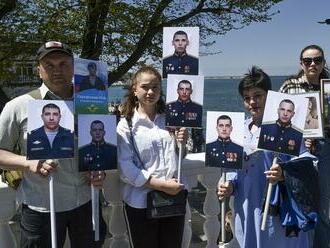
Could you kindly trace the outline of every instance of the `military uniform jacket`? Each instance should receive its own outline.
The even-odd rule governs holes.
[[[72,132],[68,129],[64,128],[60,126],[57,134],[53,141],[52,148],[47,136],[44,130],[43,126],[39,128],[31,131],[31,133],[28,133],[27,144],[27,159],[46,159],[69,158],[74,158],[74,137]]]
[[[117,148],[113,145],[105,142],[102,144],[98,145],[94,143],[91,143],[79,148],[79,171],[98,170],[108,170],[117,168]]]
[[[166,106],[166,126],[190,127],[201,127],[202,125],[202,106],[196,103],[191,101],[184,103],[179,100],[177,100],[177,101],[169,103]]]
[[[283,127],[277,122],[272,124],[266,124],[261,126],[261,130],[259,138],[258,147],[259,148],[265,149],[277,152],[298,156],[299,154],[301,144],[302,140],[302,133],[295,129],[290,125]]]
[[[206,166],[216,167],[220,167],[234,169],[241,169],[242,165],[243,147],[233,142],[229,139],[225,141],[224,141],[220,138],[215,141],[211,143],[206,144]]]
[[[182,56],[176,55],[178,54],[174,54],[171,56],[167,57],[163,59],[163,78],[167,78],[167,74],[181,74],[194,75],[198,75],[198,58],[192,56],[187,54],[183,54]]]
[[[96,77],[94,86],[90,81],[89,76],[86,76],[81,80],[80,85],[79,92],[90,89],[105,90],[106,88],[102,80],[98,77]]]

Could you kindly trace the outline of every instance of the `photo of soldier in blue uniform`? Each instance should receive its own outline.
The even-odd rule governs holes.
[[[170,56],[163,58],[163,78],[167,78],[167,74],[181,74],[194,75],[198,75],[199,59],[187,53],[187,46],[189,46],[189,41],[187,33],[185,31],[179,30],[174,33],[173,37],[172,44],[174,48],[174,53]]]
[[[178,98],[176,101],[166,104],[166,126],[187,127],[202,127],[202,117],[203,109],[201,105],[191,100],[191,95],[193,91],[191,82],[187,80],[181,80],[177,86],[177,90]]]
[[[49,159],[66,158],[70,158],[74,157],[74,136],[72,131],[61,126],[60,125],[61,115],[61,111],[58,105],[50,103],[43,106],[42,111],[41,117],[44,125],[40,127],[29,132],[27,136],[27,159]]]
[[[278,115],[278,119],[273,123],[262,124],[259,138],[258,147],[259,148],[292,155],[298,156],[299,154],[303,133],[295,128],[292,124],[291,121],[295,113],[295,105],[293,101],[289,99],[283,99],[280,103],[277,111]]]
[[[105,90],[106,90],[106,86],[104,82],[97,76],[97,67],[96,63],[92,62],[91,62],[89,63],[88,63],[87,67],[89,74],[89,75],[83,77],[80,82],[79,92],[90,89]]]
[[[218,134],[218,138],[214,141],[206,144],[206,158],[205,160],[206,166],[215,167],[219,167],[231,169],[241,169],[242,165],[243,147],[233,142],[230,137],[233,129],[232,123],[232,119],[227,115],[222,115],[217,118],[216,129]]]
[[[93,120],[90,125],[90,134],[92,139],[90,143],[79,148],[79,171],[90,171],[95,170],[93,171],[116,169],[117,167],[117,148],[116,146],[105,141],[104,137],[106,133],[103,121],[97,120]]]

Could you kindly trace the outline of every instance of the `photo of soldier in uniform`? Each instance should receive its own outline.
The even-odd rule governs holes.
[[[272,121],[265,121],[265,114],[262,123],[259,137],[258,148],[291,155],[298,156],[300,151],[301,144],[303,136],[303,132],[305,124],[305,119],[307,111],[308,99],[301,95],[293,96],[285,94],[269,91],[267,97],[265,113],[274,112],[274,109],[277,109],[277,118]],[[293,119],[295,116],[300,117],[294,123]],[[297,109],[301,110],[300,114],[296,113]],[[276,108],[274,108],[274,104],[278,104]],[[297,107],[299,103],[300,108]]]
[[[202,128],[202,119],[203,109],[202,105],[203,101],[203,93],[204,85],[202,76],[193,76],[173,75],[169,75],[167,86],[166,111],[166,126],[177,127],[185,127]]]
[[[244,113],[224,112],[219,112],[207,111],[207,133],[205,159],[206,166],[214,167],[218,167],[230,169],[242,169],[243,147],[243,140],[244,136],[243,132],[244,118]]]
[[[330,79],[322,79],[321,82],[321,104],[324,120],[324,127],[330,127]]]
[[[318,92],[313,92],[309,93],[303,94],[308,100],[308,105],[306,117],[305,122],[303,137],[306,138],[319,138],[323,137],[323,135],[322,118],[320,118],[321,114],[320,93]]]
[[[73,102],[65,101],[34,100],[36,101],[30,101],[28,107],[28,123],[27,146],[27,159],[31,160],[40,159],[47,159],[70,158],[74,158],[74,136],[73,129],[74,125],[73,118]],[[35,118],[41,114],[41,118]],[[65,118],[61,117],[65,116]]]
[[[89,75],[83,77],[80,82],[79,87],[79,92],[90,89],[103,90],[107,89],[106,88],[106,84],[97,76],[97,66],[95,62],[89,62],[87,66],[87,69],[89,73]]]
[[[117,169],[117,164],[116,119],[116,115],[79,115],[78,118],[79,129],[78,130],[78,143],[79,171],[95,171]],[[86,132],[87,129],[90,132]]]
[[[104,114],[108,113],[108,78],[107,65],[105,62],[86,59],[78,58],[74,58],[74,83],[75,93],[74,97],[75,103],[75,114]]]
[[[163,78],[167,78],[168,74],[177,74],[198,75],[199,69],[199,58],[198,60],[199,52],[199,27],[174,27],[165,27],[163,33]]]

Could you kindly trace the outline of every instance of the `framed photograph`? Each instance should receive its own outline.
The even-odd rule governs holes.
[[[99,61],[77,58],[74,61],[74,77],[75,99],[75,114],[104,114],[108,113],[108,87],[107,64],[103,62]]]
[[[203,103],[204,81],[204,76],[178,75],[169,75],[167,82],[166,112],[166,126],[177,127],[186,127],[201,128],[202,126]]]
[[[70,158],[74,158],[74,126],[73,103],[72,101],[49,100],[32,100],[28,103],[27,144],[27,159],[35,160],[36,159],[49,159]]]
[[[300,151],[306,119],[308,100],[304,95],[291,95],[272,91],[268,91],[264,114],[261,127],[258,144],[258,148],[291,155],[298,156]]]
[[[95,171],[117,169],[117,140],[116,127],[117,123],[115,115],[78,115],[78,149],[79,167],[79,171]]]
[[[164,27],[163,32],[163,78],[167,78],[167,74],[176,74],[199,75],[199,27]]]
[[[321,106],[323,115],[324,127],[330,127],[330,79],[322,79],[321,82]]]
[[[243,150],[244,134],[244,112],[229,112],[207,111],[206,137],[205,162],[206,166],[214,167],[218,167],[230,169],[241,169],[242,167]]]
[[[303,137],[306,138],[321,138],[324,136],[323,129],[323,122],[321,116],[322,116],[321,112],[321,108],[320,93],[318,92],[313,92],[304,94],[301,95],[308,99],[308,105],[306,117],[305,122]]]

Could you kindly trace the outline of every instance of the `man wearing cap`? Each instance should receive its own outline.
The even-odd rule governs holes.
[[[168,103],[166,106],[166,126],[190,127],[202,127],[202,106],[199,104],[191,100],[191,95],[193,91],[191,82],[187,80],[182,80],[178,83],[177,90],[178,98],[176,101]]]
[[[0,117],[0,164],[2,168],[23,171],[23,179],[17,191],[18,200],[22,205],[21,224],[21,247],[51,247],[51,235],[50,226],[48,177],[51,172],[54,176],[54,197],[56,217],[57,239],[57,247],[63,247],[67,230],[70,237],[71,247],[101,247],[103,240],[97,244],[93,241],[93,231],[91,217],[90,189],[89,182],[96,186],[102,186],[105,174],[92,171],[88,178],[78,172],[78,163],[73,159],[43,160],[26,160],[27,117],[27,108],[28,102],[35,99],[54,100],[72,100],[73,86],[71,82],[73,75],[73,54],[68,46],[60,42],[51,41],[42,45],[37,52],[38,65],[37,69],[43,84],[36,90],[16,98],[7,103]],[[100,222],[101,238],[105,234],[103,218]]]
[[[90,134],[92,138],[91,143],[88,144],[79,148],[79,163],[80,171],[97,170],[108,170],[117,168],[117,147],[105,141],[104,137],[106,132],[104,129],[104,123],[99,120],[93,120],[90,126]]]
[[[258,148],[269,150],[292,155],[298,156],[299,154],[302,138],[302,133],[298,130],[292,125],[291,120],[295,113],[294,111],[295,107],[294,103],[289,99],[285,99],[280,102],[278,109],[278,119],[275,123],[263,124],[261,128],[258,145]]]
[[[163,78],[167,78],[167,74],[181,74],[194,75],[198,75],[198,58],[195,57],[188,54],[187,53],[186,49],[189,44],[188,36],[186,32],[180,30],[175,32],[173,36],[172,44],[174,47],[174,54],[163,59]]]
[[[230,138],[231,133],[233,129],[232,122],[231,118],[227,115],[222,115],[217,118],[217,125],[216,127],[218,135],[218,139],[213,142],[206,144],[206,165],[213,167],[220,167],[232,169],[238,169],[242,168],[242,163],[243,147],[233,142]]]
[[[80,80],[80,85],[79,90],[80,92],[86,90],[90,89],[105,90],[106,88],[104,82],[98,77],[96,73],[97,71],[97,67],[96,63],[92,62],[90,62],[89,64],[88,62],[87,68],[90,74],[82,78],[81,82]]]

